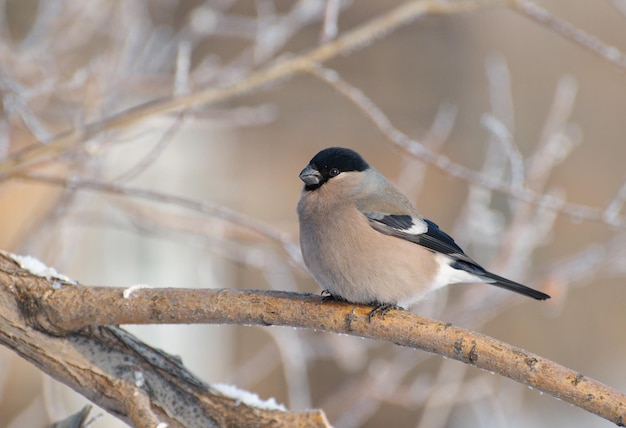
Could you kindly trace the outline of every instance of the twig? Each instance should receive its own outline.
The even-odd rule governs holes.
[[[182,95],[190,92],[190,75],[191,59],[192,47],[190,42],[185,40],[186,41],[179,41],[177,48],[177,53],[176,68],[174,82],[174,95]]]
[[[327,42],[333,39],[337,36],[338,28],[338,20],[340,8],[340,0],[325,0],[324,18],[322,30],[320,40],[321,38],[321,42]]]
[[[32,174],[24,174],[16,177],[21,179],[65,187],[71,189],[84,189],[128,197],[133,197],[185,208],[218,218],[235,225],[243,227],[279,243],[295,264],[302,265],[298,246],[293,241],[288,233],[277,230],[258,220],[221,206],[216,205],[207,201],[197,201],[180,196],[160,192],[148,189],[143,189],[129,186],[79,178],[65,178]]]
[[[626,16],[626,1],[624,0],[610,0],[610,4],[611,2],[615,8],[622,14],[625,16]]]
[[[37,276],[19,267],[10,255],[2,254],[0,258],[0,303],[17,312],[16,301],[30,326],[55,335],[65,335],[92,327],[106,325],[160,323],[208,323],[297,327],[387,341],[392,343],[442,355],[509,378],[573,404],[622,426],[626,421],[626,395],[581,374],[559,365],[540,356],[480,334],[437,321],[431,320],[403,311],[392,311],[383,317],[375,317],[368,321],[370,307],[339,302],[328,302],[321,304],[319,296],[273,291],[249,291],[222,289],[155,289],[145,288],[131,289],[69,285],[58,279]],[[1,340],[13,347],[17,346],[10,333],[0,327]],[[48,336],[38,344],[42,349],[55,342]],[[92,397],[96,390],[89,392],[83,386],[81,391]],[[32,358],[28,351],[21,354],[26,358]]]
[[[423,139],[424,146],[435,152],[439,150],[447,141],[453,129],[456,120],[457,112],[456,106],[448,103],[442,103],[439,107],[436,115],[430,128],[426,133]],[[412,195],[417,194],[423,185],[427,167],[425,164],[413,158],[404,157],[402,169],[396,180],[397,184],[404,193]]]
[[[135,178],[143,172],[154,163],[172,141],[173,138],[178,132],[186,120],[187,112],[183,111],[176,116],[172,122],[158,140],[154,147],[147,152],[136,164],[112,180],[114,182],[121,183],[129,181]]]
[[[615,196],[612,201],[608,204],[604,210],[603,214],[603,218],[605,222],[612,225],[616,224],[620,212],[626,200],[626,182],[624,182]]]
[[[603,210],[585,205],[566,202],[551,195],[538,193],[526,187],[519,189],[513,187],[506,182],[474,171],[460,164],[452,162],[448,157],[433,152],[418,141],[411,138],[396,128],[387,117],[361,90],[353,87],[342,79],[335,71],[324,68],[317,64],[308,69],[309,73],[317,77],[334,88],[349,100],[380,130],[383,135],[407,154],[436,167],[454,177],[481,187],[511,196],[518,200],[553,210],[574,219],[598,222],[603,222]],[[622,217],[615,217],[614,226],[620,228],[626,228],[626,219]]]
[[[395,396],[400,395],[398,391],[414,369],[432,355],[426,354],[417,355],[407,352],[396,352],[393,358],[389,360],[377,359],[372,360],[363,375],[351,382],[343,385],[343,387],[331,395],[327,396],[321,407],[331,416],[333,407],[340,409],[334,412],[340,414],[336,421],[338,426],[350,428],[364,426],[368,419],[372,416],[383,406],[384,402]],[[408,394],[416,401],[410,406],[416,408],[421,406],[433,383],[429,382],[427,387],[422,390],[427,393],[419,397],[415,394]],[[397,400],[394,405],[398,404]]]
[[[407,2],[345,34],[340,38],[322,45],[306,54],[281,61],[277,61],[245,78],[223,87],[212,87],[189,94],[156,99],[125,110],[99,121],[90,123],[81,128],[64,132],[46,141],[33,144],[0,162],[0,177],[8,174],[12,174],[34,162],[40,162],[44,157],[55,156],[80,144],[104,132],[129,126],[150,117],[176,110],[190,109],[202,105],[211,104],[230,99],[260,88],[267,84],[288,78],[309,68],[314,64],[322,63],[339,55],[360,49],[378,39],[426,14],[447,14],[464,12],[478,8],[481,2],[468,0],[449,2],[430,0],[420,0]]]
[[[565,76],[559,79],[553,101],[551,106],[542,131],[539,143],[532,156],[531,161],[528,166],[527,176],[528,186],[538,192],[542,192],[552,171],[570,152],[576,142],[567,136],[567,129],[575,104],[575,100],[578,90],[578,84],[572,76]]]
[[[459,365],[450,360],[445,360],[441,365],[438,370],[432,391],[422,406],[423,410],[418,422],[415,426],[427,428],[445,427],[452,412],[458,396],[460,394],[463,384],[461,380],[466,375],[468,365]],[[449,387],[444,389],[441,385],[449,385]],[[445,396],[446,401],[441,400]]]
[[[626,71],[626,56],[616,47],[607,45],[605,42],[564,20],[553,15],[547,10],[528,0],[510,0],[512,8],[527,17],[547,27],[556,33],[577,44],[584,47],[615,65],[623,71]]]
[[[505,124],[491,114],[485,113],[482,118],[481,123],[494,136],[493,140],[499,144],[509,161],[511,173],[510,187],[513,192],[519,191],[523,191],[524,187],[524,165],[523,158],[517,146],[514,142],[513,136]]]

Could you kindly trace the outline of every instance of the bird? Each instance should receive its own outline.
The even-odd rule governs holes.
[[[549,299],[549,295],[488,271],[464,252],[455,241],[434,222],[424,217],[402,192],[371,166],[355,150],[339,147],[329,147],[318,152],[298,175],[304,184],[297,207],[300,235],[300,245],[304,262],[308,270],[323,289],[324,299],[342,300],[355,304],[374,305],[368,316],[369,321],[377,312],[384,316],[391,309],[406,309],[423,300],[430,291],[455,283],[488,283],[539,300]]]

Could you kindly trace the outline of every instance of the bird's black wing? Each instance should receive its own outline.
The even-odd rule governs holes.
[[[479,264],[467,256],[451,237],[440,229],[434,222],[424,218],[418,218],[408,215],[401,215],[372,212],[364,212],[371,226],[376,230],[382,233],[404,239],[415,243],[435,252],[447,255],[456,261],[460,261],[474,266],[479,269],[484,270]]]
[[[364,212],[371,226],[379,232],[413,242],[430,250],[450,257],[450,267],[468,272],[481,278],[485,282],[540,300],[546,300],[551,296],[526,286],[489,272],[468,256],[463,251],[449,235],[444,232],[433,222],[424,218],[418,218],[408,215],[399,215],[371,212]]]

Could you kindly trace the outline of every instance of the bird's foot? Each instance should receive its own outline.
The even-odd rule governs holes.
[[[387,303],[382,303],[374,302],[375,307],[368,315],[368,322],[371,322],[372,317],[379,312],[383,320],[384,320],[386,314],[391,310],[404,310],[395,304]]]
[[[334,295],[327,290],[325,289],[321,292],[322,297],[321,301],[322,303],[330,301],[338,301],[345,302],[346,300],[339,296]]]

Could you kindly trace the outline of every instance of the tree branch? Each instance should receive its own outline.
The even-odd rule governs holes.
[[[252,73],[245,78],[223,87],[211,87],[184,95],[167,97],[153,100],[127,109],[98,121],[86,124],[81,128],[60,133],[44,143],[37,142],[0,161],[0,176],[14,173],[35,162],[40,162],[74,147],[104,132],[129,126],[147,118],[166,113],[225,101],[260,88],[268,84],[288,78],[304,71],[314,64],[322,63],[342,54],[355,51],[426,14],[442,14],[459,13],[478,8],[482,2],[474,0],[466,0],[451,2],[444,2],[429,0],[416,0],[407,2],[371,20],[338,38],[322,45],[305,54],[281,61],[272,62],[269,66]]]
[[[140,343],[136,339],[119,329],[98,327],[102,325],[172,323],[209,323],[299,327],[381,340],[442,355],[509,378],[554,396],[622,426],[626,420],[626,395],[583,375],[537,355],[477,333],[402,311],[392,311],[383,318],[376,316],[368,323],[369,307],[338,302],[320,303],[319,296],[273,291],[246,291],[222,289],[171,289],[88,287],[70,284],[58,279],[37,276],[23,269],[8,255],[0,255],[0,304],[13,315],[12,320],[3,319],[2,323],[9,326],[0,328],[0,341],[36,364],[42,369],[126,420],[138,421],[139,415],[128,415],[129,409],[137,407],[163,418],[168,414],[167,399],[154,404],[150,391],[177,391],[182,388],[189,396],[210,390],[186,371],[184,376],[169,377],[171,369],[184,370],[176,361]],[[139,361],[125,362],[121,380],[98,357],[105,352],[107,362],[112,356],[120,361],[126,352]],[[207,402],[214,403],[217,399],[212,396],[199,403],[207,420],[217,421],[220,410],[233,410],[232,406],[207,410]],[[146,388],[138,387],[126,378],[138,366],[146,379]],[[103,387],[98,378],[116,385],[109,396],[102,398],[95,396]],[[98,362],[95,369],[85,365],[85,351],[93,352],[96,346],[101,350],[90,356]],[[157,367],[150,364],[156,354],[168,367]],[[96,383],[87,389],[82,382],[83,375]],[[78,371],[76,367],[90,368],[88,374]],[[15,340],[15,331],[20,331],[21,341]],[[72,351],[67,353],[67,342],[72,343]],[[26,317],[29,326],[23,324],[22,314]],[[63,338],[52,337],[40,331],[44,331]],[[37,340],[33,342],[28,338],[34,334]],[[129,397],[134,397],[134,403],[128,404]],[[40,347],[27,346],[36,342]],[[125,388],[116,388],[121,382]]]
[[[531,1],[527,0],[510,0],[511,8],[532,20],[548,28],[552,31],[598,55],[616,66],[622,71],[626,70],[626,57],[617,47],[608,45],[598,38],[586,32],[565,20],[553,15],[545,9]]]
[[[0,253],[0,342],[54,378],[64,383],[123,421],[137,427],[153,428],[164,422],[170,427],[200,427],[251,426],[286,427],[296,426],[311,427],[329,427],[324,414],[315,410],[297,413],[271,408],[258,407],[242,402],[239,398],[227,396],[195,377],[175,358],[146,345],[120,328],[95,326],[76,330],[61,337],[59,329],[55,329],[55,336],[41,330],[41,324],[35,328],[26,313],[42,319],[35,314],[41,312],[36,307],[38,299],[42,304],[57,291],[75,288],[53,273],[47,272],[48,277],[35,275],[21,268],[10,256]],[[107,304],[103,302],[96,312],[107,311]],[[76,291],[87,287],[77,286]]]
[[[354,104],[379,130],[389,141],[402,150],[408,155],[435,167],[449,175],[485,189],[496,191],[513,197],[517,200],[543,207],[573,218],[597,222],[606,222],[607,217],[605,209],[567,202],[552,195],[541,193],[523,183],[519,186],[514,186],[509,183],[489,175],[475,171],[461,164],[453,162],[448,156],[439,154],[397,129],[380,108],[375,104],[359,89],[352,86],[341,78],[337,72],[323,67],[318,64],[313,64],[307,71],[311,74],[330,86]],[[610,219],[612,226],[622,229],[626,227],[626,218],[615,213]]]
[[[285,251],[296,264],[300,264],[299,249],[287,232],[275,229],[259,220],[208,201],[198,201],[181,196],[148,189],[75,177],[69,178],[62,178],[49,175],[25,174],[16,176],[16,178],[68,188],[89,190],[121,196],[147,200],[187,209],[220,219],[258,234],[281,244]]]

